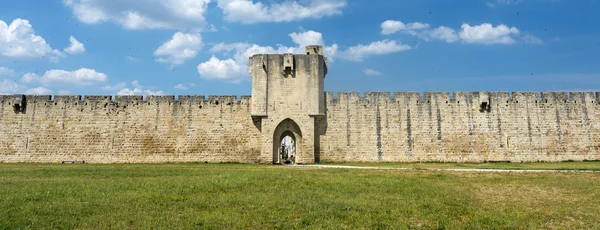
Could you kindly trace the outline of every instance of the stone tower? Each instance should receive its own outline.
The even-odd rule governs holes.
[[[327,73],[327,64],[322,52],[322,46],[307,46],[305,54],[258,54],[249,58],[249,72],[252,78],[251,116],[261,133],[261,143],[260,162],[268,162],[279,163],[279,150],[282,138],[289,136],[293,138],[296,144],[296,163],[312,163],[318,160],[316,147],[319,143],[318,124],[325,116],[325,106],[324,79]]]

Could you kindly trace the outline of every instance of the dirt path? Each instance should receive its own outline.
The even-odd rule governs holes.
[[[509,173],[513,172],[516,173],[600,173],[600,171],[588,170],[545,170],[509,169],[480,169],[454,168],[456,169],[449,168],[445,169],[439,168],[405,168],[385,167],[363,166],[354,166],[332,165],[313,165],[310,164],[306,165],[290,165],[290,167],[297,167],[320,168],[330,168],[353,169],[362,169],[385,170],[416,170],[439,171],[445,171],[468,172],[486,172]]]

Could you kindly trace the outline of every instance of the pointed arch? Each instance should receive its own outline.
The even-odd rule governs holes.
[[[277,164],[280,163],[280,158],[279,151],[280,153],[281,143],[282,139],[286,137],[286,136],[290,136],[294,141],[296,147],[295,150],[295,155],[300,157],[301,148],[299,148],[302,143],[302,133],[298,124],[293,120],[289,118],[286,118],[279,123],[275,129],[273,133],[273,164]]]

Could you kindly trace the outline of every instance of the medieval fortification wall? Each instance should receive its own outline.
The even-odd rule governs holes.
[[[85,96],[82,101],[80,96],[55,96],[52,101],[50,96],[27,96],[26,107],[23,112],[16,112],[13,104],[15,96],[2,96],[1,100],[0,115],[0,162],[60,162],[64,160],[84,160],[88,162],[209,162],[248,162],[257,158],[260,146],[260,133],[254,125],[249,113],[250,97],[243,97],[237,101],[235,96],[210,96],[206,101],[204,96],[179,96],[177,101],[174,96],[148,96],[145,101],[141,96],[118,96],[113,100],[108,96]]]
[[[427,93],[365,93],[364,98],[358,93],[327,93],[325,97],[326,117],[315,122],[315,159],[322,161],[435,161],[474,162],[494,160],[533,161],[600,160],[600,93],[569,93],[555,92],[529,93],[485,92]],[[261,141],[260,125],[253,121],[250,110],[251,98],[230,96],[179,96],[176,101],[175,96],[118,96],[114,99],[109,96],[26,96],[26,102],[17,102],[22,97],[15,95],[0,96],[0,162],[59,162],[63,160],[82,160],[100,163],[125,162],[256,162],[260,155]]]
[[[326,134],[321,137],[320,156],[322,161],[429,161],[474,162],[497,160],[532,161],[600,160],[600,112],[599,93],[582,93],[544,92],[540,93],[520,92],[510,94],[506,92],[477,92],[471,93],[457,92],[451,97],[450,93],[425,92],[422,98],[420,93],[401,93],[395,93],[391,99],[389,93],[366,93],[364,98],[360,98],[359,93],[339,93],[336,100],[331,93],[327,93],[327,128],[322,129]]]

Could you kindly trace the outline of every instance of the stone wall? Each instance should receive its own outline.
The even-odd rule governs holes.
[[[531,161],[600,160],[600,93],[574,93],[542,92],[543,93],[516,92],[511,95],[507,92],[455,92],[451,98],[450,93],[425,92],[423,96],[418,93],[365,93],[364,98],[360,98],[360,93],[338,93],[336,98],[330,93],[326,93],[327,119],[320,123],[320,161],[350,162],[355,161],[423,161],[476,162],[496,160]]]
[[[325,94],[326,116],[311,127],[299,122],[304,137],[314,135],[314,148],[317,153],[316,160],[333,162],[367,161],[449,161],[455,162],[501,160],[532,161],[600,160],[600,93],[556,93],[552,92],[534,93],[479,92],[471,93],[457,92],[452,95],[448,93],[365,93],[364,98],[358,93]],[[64,160],[85,160],[92,163],[141,162],[254,162],[271,163],[270,159],[262,159],[261,125],[254,122],[250,113],[251,97],[219,96],[181,96],[176,100],[174,96],[119,96],[113,99],[109,96],[26,96],[25,108],[15,109],[14,104],[19,97],[15,95],[0,95],[0,162],[60,162]],[[280,120],[263,119],[266,125],[276,126]],[[263,133],[270,139],[274,133]]]
[[[109,96],[62,96],[27,96],[26,107],[23,112],[16,111],[14,105],[17,95],[0,96],[0,162],[60,162],[64,160],[84,160],[92,163],[139,162],[253,162],[258,158],[260,147],[260,132],[255,126],[249,113],[250,97],[243,97],[238,101],[235,96],[209,96],[208,101],[202,96],[179,96],[177,101],[174,96],[150,96],[145,100],[140,96],[117,96],[114,100]]]

